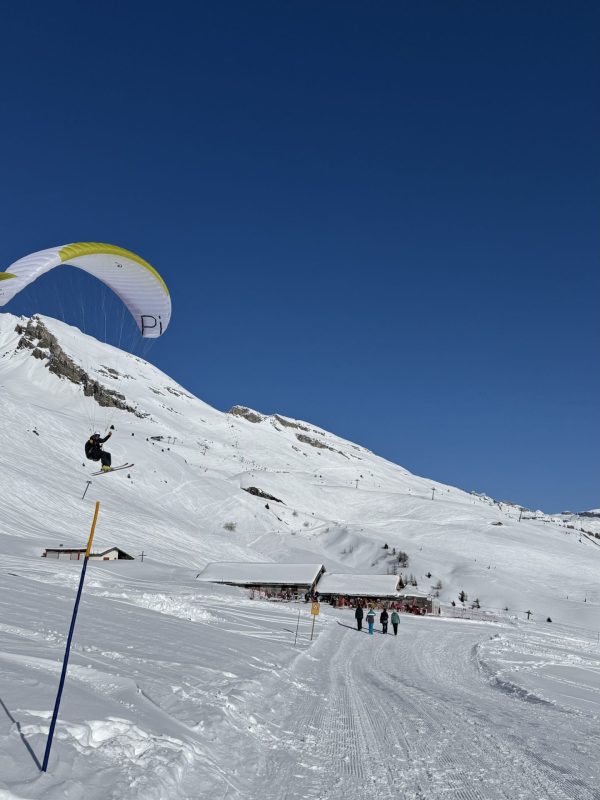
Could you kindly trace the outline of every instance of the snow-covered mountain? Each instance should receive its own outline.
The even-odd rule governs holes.
[[[74,328],[47,318],[21,319],[6,314],[0,317],[0,388],[5,422],[0,439],[4,492],[0,508],[0,537],[12,547],[36,558],[45,546],[82,543],[84,512],[96,498],[103,503],[98,545],[118,545],[165,563],[197,569],[214,560],[323,561],[328,570],[386,573],[399,567],[391,552],[394,547],[409,554],[409,566],[400,570],[407,577],[414,574],[421,589],[429,590],[441,580],[441,600],[448,602],[462,590],[485,607],[533,612],[589,626],[596,625],[600,541],[579,532],[581,528],[594,532],[594,519],[543,515],[413,475],[405,469],[313,425],[276,414],[264,415],[237,405],[227,414],[211,408],[144,360],[94,340]],[[130,460],[137,465],[129,474],[96,479],[83,504],[81,498],[92,469],[83,457],[83,443],[93,428],[104,431],[112,423],[116,430],[109,447],[117,464]],[[244,490],[252,487],[279,499],[269,502]]]
[[[423,478],[313,424],[237,406],[226,413],[211,408],[144,360],[97,341],[64,324],[45,317],[20,318],[0,314],[0,702],[0,800],[77,798],[196,799],[372,798],[593,798],[600,690],[597,648],[600,542],[594,516],[546,515]],[[403,619],[397,650],[393,638],[354,636],[345,626],[353,617],[324,609],[314,642],[308,641],[309,615],[303,606],[253,602],[240,590],[199,585],[194,576],[209,561],[323,562],[329,571],[386,573],[395,570],[414,576],[422,590],[437,589],[445,606],[463,590],[500,620],[493,625],[450,619]],[[41,776],[34,762],[42,756],[80,564],[39,558],[45,546],[85,544],[94,501],[102,502],[95,547],[116,546],[143,559],[90,565],[50,770]],[[114,463],[135,462],[134,469],[92,479],[82,448],[91,430],[104,431],[115,426],[109,445]],[[408,565],[401,568],[393,549],[407,553]],[[292,644],[300,620],[298,647]]]

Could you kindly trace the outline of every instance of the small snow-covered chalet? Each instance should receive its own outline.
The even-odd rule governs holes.
[[[399,590],[399,577],[394,575],[325,573],[320,580],[317,586],[317,591],[321,600],[332,601],[337,605],[353,605],[361,601],[383,603],[417,613],[440,614],[440,605],[438,599],[411,586]]]
[[[54,548],[46,548],[41,556],[50,559],[71,560],[83,560],[85,556],[86,548],[68,548],[61,546]],[[96,560],[134,560],[134,557],[117,547],[113,547],[101,552],[91,552],[89,558]]]
[[[253,589],[269,594],[287,593],[296,596],[314,593],[315,587],[319,579],[325,571],[323,564],[290,564],[254,562],[215,562],[207,565],[203,571],[197,575],[197,579],[202,582],[219,583]]]
[[[361,574],[326,573],[319,581],[317,589],[320,598],[326,601],[334,600],[343,604],[359,598],[364,600],[375,601],[389,600],[398,598],[399,577],[395,575]]]

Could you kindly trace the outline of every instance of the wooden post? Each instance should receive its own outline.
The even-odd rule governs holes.
[[[48,764],[52,743],[54,733],[59,711],[60,703],[66,677],[72,639],[74,631],[80,601],[88,562],[91,549],[100,506],[99,501],[96,501],[94,515],[85,555],[77,594],[74,607],[64,655],[63,663],[59,685],[51,721],[42,767],[42,771],[46,772]]]
[[[294,646],[295,648],[297,640],[301,611],[300,613],[300,609],[298,612],[298,617],[296,630],[295,635]]]
[[[312,641],[313,637],[315,624],[315,620],[316,616],[320,613],[320,603],[314,600],[311,605],[312,624],[310,640]]]

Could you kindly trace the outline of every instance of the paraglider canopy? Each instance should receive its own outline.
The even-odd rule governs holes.
[[[168,289],[160,274],[147,262],[135,253],[114,245],[90,242],[82,242],[55,247],[33,253],[13,263],[6,272],[0,272],[0,306],[4,306],[19,292],[49,270],[62,265],[70,265],[81,269],[98,278],[118,295],[134,318],[143,338],[157,338],[164,333],[169,323],[171,314],[171,301]]]

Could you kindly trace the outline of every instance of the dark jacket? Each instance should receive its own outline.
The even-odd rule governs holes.
[[[98,437],[90,437],[85,444],[85,453],[87,458],[93,460],[99,460],[102,449],[102,445],[110,438],[111,434],[109,433],[106,437],[102,438]]]
[[[381,612],[380,617],[380,623],[387,623],[388,621],[388,613],[385,609]]]
[[[355,611],[355,618],[358,620],[362,620],[364,615],[363,608],[359,606],[358,606]]]

